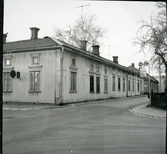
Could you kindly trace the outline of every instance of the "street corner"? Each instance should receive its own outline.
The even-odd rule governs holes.
[[[142,116],[149,117],[153,118],[166,119],[166,111],[164,110],[155,108],[150,106],[150,103],[144,103],[144,104],[137,106],[130,110],[132,113]]]

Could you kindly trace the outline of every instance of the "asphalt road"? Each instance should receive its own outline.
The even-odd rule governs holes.
[[[104,102],[94,104],[90,104],[72,107],[72,105],[60,108],[22,111],[3,111],[3,154],[75,154],[165,154],[165,143],[166,123],[166,119],[159,119],[140,116],[130,112],[130,109],[135,106],[143,103],[148,100],[145,96],[140,98],[127,98],[114,101],[109,100]]]

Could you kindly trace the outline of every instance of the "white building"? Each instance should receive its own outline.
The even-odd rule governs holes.
[[[86,51],[86,41],[81,41],[81,48],[75,47],[57,39],[49,37],[38,38],[38,33],[39,29],[35,27],[31,28],[31,39],[6,43],[6,35],[4,35],[3,56],[3,102],[46,103],[56,104],[65,103],[87,101],[93,100],[106,99],[116,97],[122,97],[133,96],[143,94],[143,80],[140,76],[139,71],[123,66],[118,63],[118,57],[114,56],[112,61],[104,58],[99,55],[99,46],[94,44],[92,52]],[[16,76],[13,80],[9,75],[13,69],[16,73],[20,71],[20,78]]]

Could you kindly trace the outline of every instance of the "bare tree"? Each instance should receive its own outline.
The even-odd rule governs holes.
[[[57,28],[55,30],[55,36],[60,39],[66,42],[75,46],[80,47],[80,40],[86,40],[87,42],[87,46],[89,51],[90,50],[92,45],[99,44],[100,44],[100,39],[104,38],[107,31],[106,29],[101,28],[101,27],[96,25],[95,20],[96,22],[96,17],[93,15],[86,15],[82,16],[79,16],[79,18],[77,18],[74,24],[74,26],[68,26],[68,30],[65,30]]]
[[[142,22],[142,25],[137,32],[137,36],[133,41],[134,45],[138,44],[139,46],[140,44],[140,51],[138,52],[144,52],[146,55],[149,51],[150,52],[152,56],[150,60],[150,61],[155,67],[155,68],[159,69],[158,65],[162,65],[164,68],[166,76],[166,82],[167,80],[167,36],[166,9],[166,3],[164,2],[157,2],[156,5],[159,10],[158,14],[155,15],[150,17],[150,23],[144,21],[140,21],[141,24]],[[166,91],[167,89],[167,81],[166,83]]]

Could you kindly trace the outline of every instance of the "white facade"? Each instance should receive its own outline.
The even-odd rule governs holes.
[[[4,43],[3,76],[3,101],[6,102],[46,103],[55,104],[77,102],[112,98],[115,97],[123,97],[139,95],[143,93],[143,79],[140,78],[139,73],[133,72],[132,70],[117,63],[98,56],[98,49],[92,53],[66,44],[58,40],[50,38],[36,39],[32,40],[27,40],[24,42]],[[20,73],[20,78],[16,78],[12,79],[9,74],[13,70]],[[32,44],[33,48],[30,48]]]

